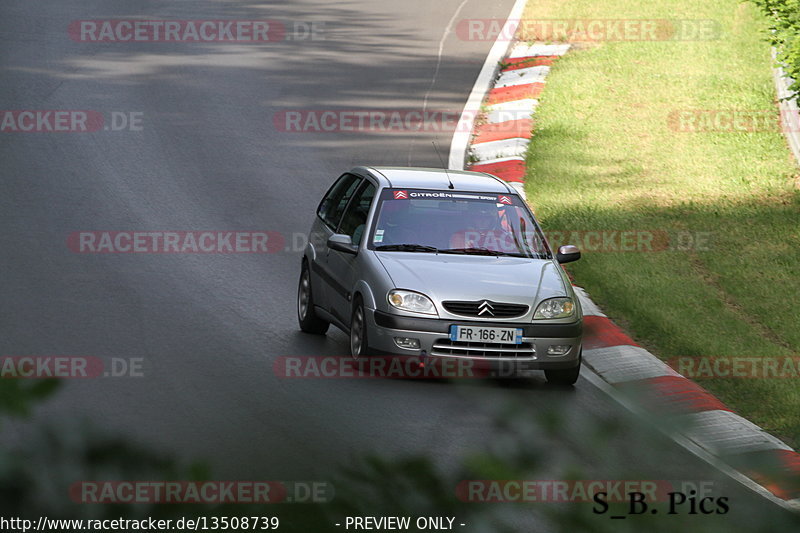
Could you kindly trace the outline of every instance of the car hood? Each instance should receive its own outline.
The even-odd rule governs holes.
[[[424,293],[438,302],[449,300],[479,300],[486,299],[498,302],[527,304],[533,307],[544,299],[569,295],[558,264],[551,260],[525,258],[413,253],[405,252],[376,252],[377,257],[386,269],[396,288],[412,290]]]

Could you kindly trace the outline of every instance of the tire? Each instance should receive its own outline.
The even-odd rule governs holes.
[[[297,310],[299,326],[302,331],[307,333],[323,335],[327,332],[329,326],[328,322],[318,317],[315,311],[309,270],[307,262],[305,260],[302,266],[300,279],[298,287],[297,304]]]
[[[575,384],[578,379],[580,373],[582,357],[582,353],[578,358],[578,363],[575,367],[562,369],[545,369],[545,375],[548,383],[561,386],[571,386]]]
[[[364,357],[368,354],[368,342],[366,322],[366,316],[363,303],[359,295],[355,297],[351,316],[350,329],[350,346],[351,354],[354,359],[358,359]]]

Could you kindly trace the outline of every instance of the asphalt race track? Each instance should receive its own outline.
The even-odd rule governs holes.
[[[26,442],[38,424],[90,424],[186,461],[206,460],[217,479],[326,479],[334,468],[375,453],[390,458],[424,453],[444,470],[454,468],[467,456],[497,445],[491,419],[498,409],[511,403],[521,419],[533,420],[550,411],[565,416],[562,441],[534,431],[526,437],[549,452],[544,462],[551,479],[572,467],[597,480],[635,474],[638,478],[709,480],[733,502],[727,519],[744,524],[774,507],[634,417],[583,377],[572,391],[547,387],[541,374],[511,385],[479,381],[455,384],[415,380],[279,379],[272,370],[278,356],[346,355],[347,337],[333,327],[325,338],[299,333],[294,308],[301,253],[300,235],[308,230],[319,198],[337,176],[354,165],[440,166],[430,141],[438,141],[446,159],[452,131],[350,132],[281,131],[274,118],[290,110],[461,110],[492,41],[461,41],[453,30],[438,49],[450,19],[507,17],[513,1],[451,0],[363,0],[123,2],[49,0],[45,2],[6,2],[0,20],[0,109],[93,110],[104,114],[139,118],[139,127],[80,132],[0,132],[0,273],[0,355],[87,355],[105,360],[142,358],[142,376],[67,380],[54,398],[37,407],[32,422],[3,423],[3,445]],[[317,21],[324,29],[319,38],[258,43],[116,42],[75,42],[67,28],[76,19],[155,18],[160,19],[276,19],[288,25]],[[286,245],[270,254],[77,253],[68,246],[69,234],[83,231],[193,231],[277,231]],[[583,430],[598,425],[621,428],[607,445],[586,453]],[[524,520],[539,521],[538,513],[527,513]]]

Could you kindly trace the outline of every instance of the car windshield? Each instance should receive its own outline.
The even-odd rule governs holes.
[[[382,192],[376,218],[369,236],[369,248],[381,252],[404,252],[526,257],[547,259],[551,256],[540,229],[527,208],[517,195],[481,193],[395,189],[387,189]]]

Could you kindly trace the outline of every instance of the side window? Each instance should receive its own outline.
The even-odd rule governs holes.
[[[349,235],[351,237],[353,244],[360,244],[366,227],[367,217],[376,192],[376,187],[372,184],[365,180],[354,196],[343,217],[339,228],[338,233]]]
[[[356,189],[361,178],[351,174],[343,174],[334,184],[329,190],[318,207],[317,214],[331,229],[335,229],[339,224],[345,208]]]

